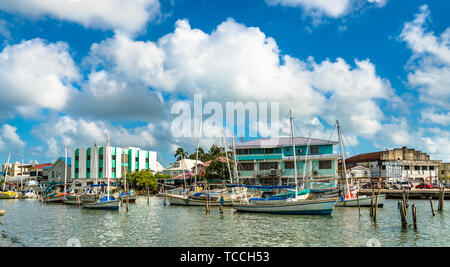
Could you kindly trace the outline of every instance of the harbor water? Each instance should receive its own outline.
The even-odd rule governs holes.
[[[204,207],[164,206],[162,198],[151,196],[148,205],[146,197],[138,197],[136,204],[130,204],[129,214],[125,212],[125,205],[118,211],[100,211],[55,204],[43,204],[36,200],[0,200],[0,208],[7,212],[0,220],[0,246],[65,246],[69,245],[94,246],[106,246],[207,247],[224,246],[228,247],[293,246],[363,246],[370,245],[393,246],[448,246],[450,242],[450,202],[445,202],[445,212],[437,212],[433,218],[429,201],[418,200],[412,201],[417,207],[418,231],[411,229],[402,230],[397,200],[386,200],[384,208],[378,209],[377,222],[371,221],[368,208],[361,208],[361,218],[358,214],[358,208],[336,208],[331,216],[277,215],[238,213],[231,208],[225,208],[222,215],[217,207],[212,207],[211,212],[206,215]],[[411,209],[408,209],[408,222],[412,224]],[[433,205],[437,208],[437,200]]]

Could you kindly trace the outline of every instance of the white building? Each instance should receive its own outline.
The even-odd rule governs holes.
[[[132,147],[125,148],[119,147],[108,147],[109,151],[106,151],[106,147],[98,146],[72,149],[71,154],[71,177],[73,177],[76,182],[79,179],[88,179],[107,178],[119,179],[123,177],[125,173],[130,173],[143,170],[150,170],[156,173],[158,171],[157,160],[157,153],[153,151],[147,151]]]
[[[191,172],[192,168],[196,167],[195,166],[196,160],[187,159],[183,159],[170,165],[170,166],[165,169],[164,169],[163,173],[166,174],[170,175],[173,177],[177,176],[183,173],[184,172]],[[199,164],[203,162],[199,161],[198,161]]]

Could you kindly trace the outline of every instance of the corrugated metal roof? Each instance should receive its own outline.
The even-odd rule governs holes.
[[[279,137],[281,138],[276,138],[258,139],[242,143],[236,144],[236,148],[240,149],[245,148],[268,148],[281,147],[292,146],[292,137]],[[339,143],[337,142],[311,138],[310,141],[310,145],[335,145]],[[302,137],[295,137],[294,140],[296,146],[306,146],[308,143],[308,138]]]
[[[346,162],[365,162],[376,161],[380,160],[382,152],[380,151],[381,152],[376,152],[360,154],[346,159]]]

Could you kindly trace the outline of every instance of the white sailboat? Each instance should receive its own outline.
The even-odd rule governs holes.
[[[299,196],[298,185],[298,173],[296,163],[296,159],[293,123],[292,112],[289,111],[291,127],[291,137],[293,149],[295,177],[295,186],[294,195],[286,198],[276,199],[270,199],[265,200],[257,199],[253,201],[251,199],[244,202],[233,204],[233,206],[237,211],[244,212],[262,213],[281,214],[307,214],[330,215],[335,207],[338,198],[322,199],[313,200],[309,199],[305,199],[305,196]]]
[[[120,206],[120,200],[121,199],[117,200],[112,196],[110,196],[110,170],[108,163],[110,157],[109,157],[111,152],[110,143],[109,133],[108,131],[107,144],[107,145],[105,149],[106,156],[105,167],[105,174],[107,181],[107,190],[106,195],[99,199],[99,201],[88,203],[83,203],[83,208],[89,209],[108,210],[119,210]]]
[[[345,179],[346,183],[344,187],[345,189],[345,196],[341,197],[336,205],[336,206],[343,207],[358,207],[358,205],[361,207],[370,207],[372,200],[372,196],[356,196],[355,191],[360,189],[359,188],[354,191],[352,191],[348,181],[347,174],[346,165],[341,132],[339,121],[336,122],[337,125],[338,135],[340,146],[340,150],[342,166],[342,175]],[[386,194],[381,194],[376,197],[378,197],[378,207],[383,207]]]

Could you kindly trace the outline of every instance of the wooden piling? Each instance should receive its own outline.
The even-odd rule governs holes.
[[[149,189],[147,186],[147,203],[149,206],[149,202],[150,196]]]
[[[430,202],[430,205],[433,217],[434,215],[435,217],[435,212],[434,211],[432,197],[429,198]]]
[[[219,201],[221,201],[219,211],[220,209],[220,213],[223,214],[223,201],[224,203],[223,197],[223,193],[221,196],[221,200]]]
[[[417,224],[417,208],[413,202],[412,207],[412,214],[413,220],[414,230],[417,230],[418,229]]]
[[[356,195],[357,197],[357,203],[358,207],[359,217],[361,217],[360,203],[359,198],[359,189]]]
[[[373,219],[375,223],[376,221],[377,216],[378,202],[378,196],[380,195],[376,195],[374,209],[374,214]]]
[[[372,190],[371,200],[370,209],[370,217],[373,217],[373,211],[374,197],[375,191],[373,187]]]
[[[445,190],[445,189],[442,185],[439,189],[439,198],[438,211],[443,211],[444,209]]]
[[[163,191],[164,189],[164,198],[163,205],[166,206],[167,204],[166,205],[167,196],[167,192],[165,186],[164,187]]]
[[[398,201],[400,216],[401,218],[402,228],[404,228],[404,229],[408,227],[407,223],[405,209],[404,204],[405,203]]]

